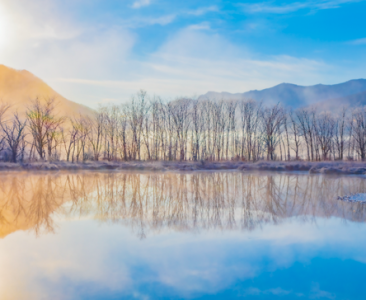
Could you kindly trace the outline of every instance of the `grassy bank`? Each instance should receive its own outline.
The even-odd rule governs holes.
[[[259,171],[302,172],[330,174],[366,174],[366,162],[309,162],[305,161],[283,162],[276,162],[260,161],[255,163],[226,161],[220,162],[149,162],[145,161],[125,162],[93,162],[73,163],[60,161],[54,162],[13,163],[0,163],[0,171],[35,171],[39,170],[44,171],[75,170],[114,170],[121,171],[125,170],[138,171],[175,171],[230,170],[235,170],[245,172]]]

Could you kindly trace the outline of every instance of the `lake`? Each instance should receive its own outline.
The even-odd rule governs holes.
[[[0,299],[223,299],[366,299],[366,293],[366,204],[358,202],[353,203],[337,200],[338,196],[343,196],[366,192],[366,178],[361,176],[312,175],[297,173],[245,173],[230,171],[224,172],[171,173],[75,172],[42,173],[12,172],[0,174]]]

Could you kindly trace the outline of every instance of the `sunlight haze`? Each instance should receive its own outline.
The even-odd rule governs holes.
[[[257,300],[366,300],[366,238],[366,0],[200,0],[0,0],[0,300],[229,300],[234,299]]]
[[[255,89],[263,89],[285,82],[302,85],[333,84],[365,77],[365,33],[362,15],[366,8],[366,1],[315,1],[293,2],[188,1],[174,2],[165,0],[87,1],[48,1],[44,0],[24,1],[1,0],[0,5],[0,63],[16,69],[26,69],[43,80],[67,99],[95,108],[100,103],[120,103],[126,101],[140,89],[146,89],[152,95],[158,95],[168,100],[180,96],[196,97],[209,91],[239,93]]]

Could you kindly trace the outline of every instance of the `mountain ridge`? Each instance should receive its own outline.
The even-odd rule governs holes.
[[[331,85],[319,84],[308,86],[303,86],[291,83],[281,83],[272,87],[260,90],[252,90],[241,93],[220,92],[210,91],[198,97],[198,99],[225,100],[229,100],[250,99],[270,104],[282,103],[285,107],[296,109],[300,107],[315,106],[324,109],[334,109],[334,106],[340,106],[353,107],[366,105],[366,79],[361,78],[359,79],[354,79],[341,83]],[[12,104],[11,111],[17,111],[21,114],[25,114],[27,108],[31,105],[31,101],[38,97],[41,101],[45,101],[50,98],[54,98],[58,104],[57,109],[57,115],[72,117],[81,114],[92,116],[95,110],[81,104],[68,100],[55,91],[45,82],[27,70],[17,70],[0,64],[0,102]]]
[[[54,98],[56,102],[56,113],[61,116],[66,116],[71,117],[79,115],[79,114],[92,115],[93,111],[91,108],[67,99],[55,91],[44,81],[27,70],[17,70],[0,64],[0,101],[11,105],[10,110],[13,112],[17,111],[20,115],[24,115],[27,109],[31,105],[31,101],[37,98],[44,103],[47,99]]]
[[[210,91],[203,95],[199,96],[198,100],[208,98],[215,100],[228,99],[226,100],[248,99],[252,99],[258,101],[262,101],[268,104],[274,104],[280,102],[285,106],[295,108],[329,102],[333,99],[340,99],[348,105],[354,106],[354,102],[352,96],[366,92],[366,79],[353,79],[345,82],[332,85],[317,84],[310,86],[303,86],[290,83],[282,83],[272,87],[261,90],[252,90],[241,93],[217,92]],[[362,104],[366,104],[366,100],[364,100]]]

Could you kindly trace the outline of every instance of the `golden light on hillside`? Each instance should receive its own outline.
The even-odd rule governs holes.
[[[60,95],[43,81],[35,76],[31,73],[25,70],[16,70],[5,66],[0,64],[0,99],[4,102],[12,104],[11,109],[13,111],[18,111],[20,115],[24,115],[27,108],[31,105],[32,101],[38,98],[42,101],[53,98],[57,101],[57,114],[60,116],[69,116],[67,117],[83,114],[92,115],[93,111],[86,107],[66,99]]]

